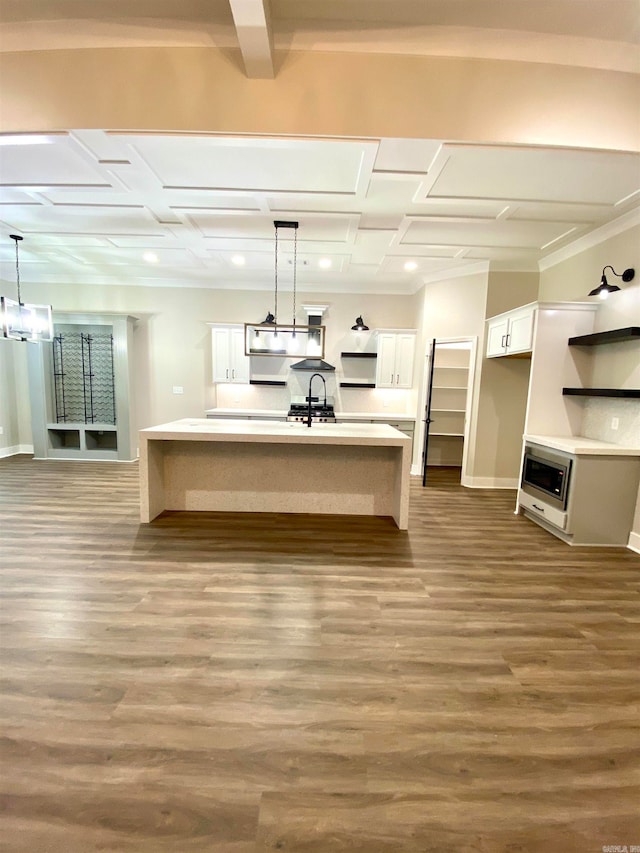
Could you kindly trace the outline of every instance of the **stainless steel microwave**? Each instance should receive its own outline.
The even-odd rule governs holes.
[[[526,445],[525,448],[521,484],[522,491],[546,501],[553,506],[562,510],[566,510],[568,501],[571,475],[572,462],[570,458],[556,454],[542,447]]]

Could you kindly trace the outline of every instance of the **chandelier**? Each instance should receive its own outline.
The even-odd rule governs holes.
[[[11,234],[10,238],[15,242],[17,301],[5,296],[0,296],[0,315],[4,338],[37,343],[38,342],[53,341],[53,333],[52,310],[50,305],[39,305],[22,302],[20,280],[19,257],[19,244],[23,239],[21,235]]]

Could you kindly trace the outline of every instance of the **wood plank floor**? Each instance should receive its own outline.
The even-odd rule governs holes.
[[[259,853],[276,849],[293,853],[423,853],[601,851],[604,845],[640,845],[640,557],[625,549],[572,549],[514,513],[513,492],[462,490],[446,472],[434,472],[428,490],[412,482],[410,529],[404,534],[389,519],[308,516],[172,513],[142,527],[138,522],[137,465],[44,461],[18,456],[0,461],[0,560],[2,571],[2,850],[8,853]]]

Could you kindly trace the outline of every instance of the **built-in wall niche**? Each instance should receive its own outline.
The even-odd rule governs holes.
[[[116,424],[115,379],[114,371],[113,326],[78,326],[66,324],[55,324],[52,348],[54,419],[57,423]]]
[[[49,343],[38,343],[28,348],[29,385],[35,458],[44,458],[112,460],[134,460],[137,454],[136,428],[131,407],[131,351],[135,318],[126,315],[70,314],[54,313],[54,340]]]

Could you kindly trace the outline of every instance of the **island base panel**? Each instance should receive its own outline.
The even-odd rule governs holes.
[[[408,521],[408,501],[404,495],[408,474],[405,448],[389,446],[295,445],[205,442],[158,441],[144,441],[148,449],[146,454],[149,483],[148,495],[141,502],[141,520],[150,521],[164,510],[189,511],[277,512],[392,516],[400,529],[406,529]]]

